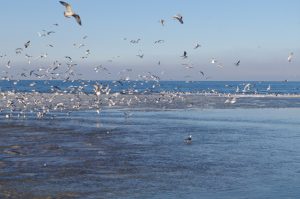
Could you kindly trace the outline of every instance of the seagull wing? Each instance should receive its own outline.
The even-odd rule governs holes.
[[[173,17],[177,19],[183,18],[182,17],[182,15],[178,14]]]
[[[183,17],[179,14],[176,15],[172,17],[175,19],[177,19],[181,24],[185,23],[183,21]]]
[[[80,16],[76,14],[73,14],[73,16],[76,20],[79,25],[82,25]]]
[[[63,1],[58,1],[64,6],[65,6],[67,12],[73,12],[72,9],[71,5]]]

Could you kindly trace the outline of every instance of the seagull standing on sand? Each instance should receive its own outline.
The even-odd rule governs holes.
[[[183,17],[179,14],[176,15],[172,17],[175,19],[177,19],[181,24],[185,23],[183,21]]]
[[[66,11],[64,12],[64,16],[68,18],[70,17],[74,17],[79,25],[82,25],[81,20],[79,15],[73,12],[71,5],[63,1],[59,1],[64,7],[65,5]]]

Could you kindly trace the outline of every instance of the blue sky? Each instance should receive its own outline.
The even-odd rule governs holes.
[[[15,55],[15,49],[22,46],[26,41],[31,40],[32,46],[25,51],[34,57],[46,52],[48,56],[45,60],[35,62],[40,66],[48,64],[55,60],[65,61],[64,56],[71,56],[78,65],[78,71],[83,74],[85,79],[118,79],[122,70],[132,67],[133,71],[127,75],[134,79],[140,74],[145,74],[149,72],[159,75],[162,79],[205,80],[199,73],[200,70],[205,72],[206,76],[209,80],[300,80],[300,74],[300,0],[253,0],[249,1],[235,0],[153,0],[149,1],[143,0],[73,0],[68,1],[82,18],[83,27],[78,26],[74,19],[68,19],[63,16],[64,7],[55,0],[27,0],[16,3],[12,1],[3,1],[0,11],[3,20],[0,35],[0,54],[7,54],[6,59],[0,59],[1,69],[8,59],[15,63],[15,72],[25,67],[31,67],[34,63],[28,65],[23,55]],[[108,68],[111,74],[93,72],[93,67],[100,64]],[[47,38],[40,38],[37,33],[45,29],[57,32]],[[184,18],[184,25],[180,24],[171,17],[179,12]],[[84,60],[79,59],[87,48],[92,52],[89,58]],[[141,43],[134,45],[130,44],[129,40],[141,38]],[[223,68],[210,63],[211,58],[216,58]],[[73,43],[84,43],[85,47],[79,49],[74,47]],[[291,63],[286,62],[290,52],[295,52]],[[188,59],[184,60],[180,57],[184,51],[188,51]],[[161,39],[165,40],[164,44],[154,45],[154,41]],[[183,63],[193,65],[192,69],[184,69]],[[166,20],[164,28],[159,23],[160,18]],[[241,60],[241,65],[237,68],[234,64],[237,60]],[[193,49],[197,42],[201,44],[202,48]],[[145,54],[143,59],[138,58],[136,54]],[[55,48],[49,48],[46,44],[53,44]],[[81,39],[85,35],[89,37],[85,40]],[[54,23],[59,23],[58,27],[53,26]],[[157,65],[159,60],[162,65]]]

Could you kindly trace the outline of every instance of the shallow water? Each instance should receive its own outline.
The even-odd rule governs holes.
[[[0,142],[0,198],[123,198],[250,198],[297,198],[300,194],[300,125],[299,108],[276,109],[246,109],[242,108],[228,109],[177,109],[162,111],[115,109],[109,109],[102,111],[99,116],[93,111],[72,112],[69,117],[65,117],[65,113],[56,113],[56,117],[46,118],[38,121],[35,117],[24,119],[1,119],[0,124],[1,137]],[[191,134],[193,139],[192,145],[184,143],[184,138]]]

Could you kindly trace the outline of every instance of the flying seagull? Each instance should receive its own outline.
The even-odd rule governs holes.
[[[198,48],[201,47],[201,45],[197,43],[195,47],[193,48],[196,49]]]
[[[214,57],[213,59],[212,57],[211,62],[213,64],[217,63],[217,61]]]
[[[28,48],[30,44],[30,41],[29,41],[25,43],[24,46],[26,48]]]
[[[179,14],[176,15],[172,17],[175,19],[177,19],[181,24],[185,23],[183,21],[183,17]]]
[[[139,55],[135,55],[142,59],[144,56],[144,54],[137,54]]]
[[[99,97],[101,93],[101,86],[97,84],[93,85],[94,87],[94,91],[96,96]]]
[[[59,1],[64,7],[65,5],[66,11],[64,12],[64,16],[68,18],[72,16],[73,17],[74,17],[79,25],[82,25],[81,20],[79,15],[73,12],[71,5],[63,1]]]
[[[239,60],[234,64],[237,66],[241,65],[240,64],[240,60]]]
[[[292,60],[292,58],[294,54],[295,53],[291,52],[288,57],[288,62],[291,62]]]
[[[160,22],[162,26],[164,26],[165,20],[163,19],[161,19]]]
[[[181,57],[183,57],[183,59],[185,59],[189,56],[187,56],[187,52],[185,50],[183,54]]]
[[[226,104],[235,104],[237,100],[237,98],[235,97],[230,97],[230,95],[228,99],[225,99],[227,100],[223,103]]]

